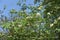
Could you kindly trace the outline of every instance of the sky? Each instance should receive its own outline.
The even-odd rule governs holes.
[[[18,0],[0,0],[0,10],[3,10],[4,6],[6,6],[6,10],[4,10],[3,14],[7,16],[8,16],[9,12],[9,10],[14,9],[19,10],[20,8],[21,7],[17,5]],[[27,0],[26,2],[27,6],[29,4],[33,4],[33,0]],[[21,3],[23,3],[22,0]]]

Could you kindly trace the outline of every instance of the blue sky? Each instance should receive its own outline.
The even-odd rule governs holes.
[[[9,12],[9,10],[13,9],[11,8],[18,10],[21,8],[17,5],[18,0],[0,0],[0,10],[3,10],[5,4],[6,6],[6,11],[5,9],[3,15],[4,15],[8,16]],[[33,4],[33,0],[27,0],[26,2],[27,6],[29,4]],[[22,0],[21,3],[23,3]]]
[[[20,7],[15,4],[19,1],[15,0],[0,0],[0,10],[3,10],[5,4],[6,6],[6,11],[5,9],[3,14],[7,16],[8,16],[9,12],[9,10],[13,9],[11,8],[18,10],[19,8]]]

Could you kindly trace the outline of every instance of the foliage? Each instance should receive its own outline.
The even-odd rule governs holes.
[[[53,31],[56,31],[54,32],[58,36],[58,40],[60,39],[60,31],[59,30],[60,29],[60,0],[44,0],[44,3],[43,4],[45,6],[46,4],[45,11],[44,11],[44,17],[46,21],[46,24],[50,25],[51,29],[53,28]],[[57,28],[58,30],[56,30]],[[48,22],[48,21],[50,21]],[[47,20],[48,19],[48,20]],[[47,25],[46,26],[47,26]],[[51,25],[52,25],[52,26]]]
[[[8,29],[8,31],[7,35],[3,33],[0,33],[1,34],[0,37],[3,39],[1,40],[59,40],[60,34],[60,9],[59,4],[60,6],[60,1],[58,0],[45,0],[41,3],[43,4],[39,4],[39,6],[27,6],[24,2],[22,6],[21,5],[21,3],[19,3],[20,1],[17,3],[18,5],[22,7],[21,10],[17,11],[14,9],[13,8],[10,12],[11,16],[11,20],[3,21],[1,22],[4,22],[0,25],[2,25],[4,29]],[[36,2],[40,3],[40,1],[41,0],[35,0],[34,2],[35,4],[34,5],[38,3]],[[27,8],[31,10],[31,12],[27,13],[26,10]],[[42,12],[40,11],[45,10]],[[26,2],[26,0],[23,1]],[[57,15],[57,13],[58,13],[58,14]],[[13,15],[14,15],[14,16],[13,17]],[[2,37],[3,37],[4,38],[2,38]]]

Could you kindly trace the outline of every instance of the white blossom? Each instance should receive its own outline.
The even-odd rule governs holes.
[[[41,16],[40,13],[37,13],[36,16]]]
[[[18,27],[22,27],[22,25],[18,25]]]
[[[50,28],[51,27],[55,24],[51,23],[53,24],[50,24]]]
[[[46,13],[49,15],[50,15],[50,12]]]

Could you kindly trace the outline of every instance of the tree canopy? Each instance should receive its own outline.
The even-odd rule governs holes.
[[[1,17],[1,21],[0,24],[2,25],[3,29],[7,29],[8,30],[7,33],[0,33],[0,36],[1,40],[60,40],[60,0],[42,0],[44,1],[40,0],[34,0],[34,6],[28,5],[27,6],[25,2],[28,1],[26,0],[22,0],[24,2],[21,6],[21,3],[20,2],[21,0],[20,0],[19,0],[17,4],[18,5],[22,8],[21,9],[17,11],[17,10],[14,9],[10,10],[10,14],[11,14],[10,18],[12,19],[8,20],[7,17],[5,17],[2,15],[0,16],[5,18],[6,19],[2,19]],[[30,9],[28,11],[30,10],[30,12],[25,12],[27,11],[25,10]],[[5,11],[5,6],[4,9]],[[37,6],[35,6],[36,4]],[[37,3],[38,3],[38,4],[37,5]],[[38,5],[39,5],[40,6],[38,6]]]

